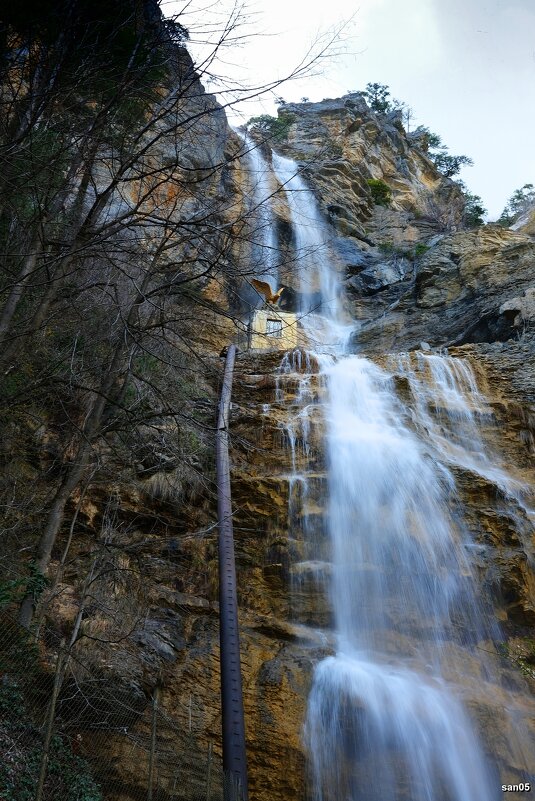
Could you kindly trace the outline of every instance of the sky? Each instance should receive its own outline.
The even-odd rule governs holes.
[[[292,81],[228,114],[234,124],[261,113],[276,114],[274,93],[289,102],[308,97],[312,102],[364,89],[369,81],[388,85],[392,96],[407,103],[416,113],[412,127],[424,125],[440,135],[452,155],[464,154],[474,159],[474,167],[464,167],[460,176],[471,192],[481,196],[491,221],[499,216],[512,192],[527,183],[535,183],[535,0],[375,0],[324,0],[316,5],[308,0],[252,0],[240,11],[241,23],[229,34],[227,46],[220,49],[209,71],[227,82],[204,80],[208,90],[219,92],[221,100],[229,100],[229,81],[252,87],[289,76],[311,48],[315,53],[336,31],[340,32],[329,57],[320,58],[309,76]],[[228,0],[216,0],[203,6],[192,0],[184,9],[174,0],[161,4],[165,14],[177,13],[192,35],[189,47],[196,61],[205,58],[212,48],[205,43],[219,37],[222,22],[237,8]]]

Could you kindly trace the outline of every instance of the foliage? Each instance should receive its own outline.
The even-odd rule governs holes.
[[[432,131],[426,126],[418,126],[411,136],[418,141],[418,147],[426,153],[431,150],[439,150],[444,147],[440,136]]]
[[[45,72],[55,73],[53,78],[54,92],[67,97],[72,89],[76,88],[79,97],[83,97],[85,102],[93,100],[113,97],[117,90],[117,75],[138,71],[138,80],[142,80],[140,69],[153,82],[161,80],[163,73],[161,68],[165,55],[162,38],[155,37],[155,27],[148,18],[141,20],[132,1],[110,3],[106,0],[44,0],[20,4],[12,3],[3,15],[3,22],[9,24],[30,51],[30,61],[34,57],[40,61],[39,68]],[[174,39],[187,37],[187,32],[183,26],[167,24],[168,35]],[[35,46],[35,39],[43,46],[40,52]]]
[[[465,205],[463,213],[463,223],[465,227],[470,228],[478,227],[485,224],[484,218],[487,213],[487,209],[485,208],[481,197],[475,194],[471,193],[465,183],[460,180],[454,181],[460,189],[462,193]]]
[[[36,603],[49,583],[48,579],[39,571],[34,561],[29,565],[29,575],[21,578],[0,582],[0,608],[8,605],[20,599],[24,595],[29,595]]]
[[[509,199],[498,221],[499,224],[505,227],[511,225],[518,216],[528,209],[531,205],[535,204],[535,186],[531,183],[526,183],[521,188],[516,190]]]
[[[456,156],[443,152],[435,155],[433,158],[434,163],[438,171],[442,173],[446,177],[452,177],[456,175],[460,172],[461,167],[465,165],[469,166],[473,166],[473,161],[471,158],[464,155]]]
[[[0,686],[0,713],[2,721],[0,725],[0,784],[2,801],[33,801],[42,757],[42,730],[33,723],[23,694],[17,681],[5,676]],[[101,801],[102,796],[98,787],[91,776],[86,761],[73,753],[69,744],[63,737],[56,735],[51,739],[46,785],[57,797],[69,801]]]
[[[413,140],[423,152],[427,153],[437,169],[440,172],[446,177],[452,177],[458,174],[463,165],[472,166],[474,161],[467,156],[463,155],[457,156],[449,154],[447,146],[443,144],[441,137],[425,126],[418,126],[411,136]]]
[[[385,113],[391,110],[392,106],[388,99],[390,95],[389,87],[386,85],[380,84],[376,82],[369,82],[366,86],[364,93],[369,106],[375,111],[382,113]]]
[[[266,114],[254,117],[252,117],[246,125],[255,128],[271,139],[278,142],[285,141],[288,137],[289,131],[291,126],[294,121],[294,115],[288,112],[282,112],[276,117]]]
[[[465,207],[463,215],[463,221],[467,228],[474,228],[484,224],[484,217],[487,213],[487,209],[483,205],[481,197],[472,193],[467,191],[463,191],[465,202]]]
[[[415,117],[415,111],[405,102],[395,98],[390,99],[390,91],[388,86],[382,84],[369,82],[366,87],[366,90],[362,93],[373,110],[385,114],[390,112],[397,111],[401,113],[403,123],[408,132],[410,128],[410,123]]]
[[[39,671],[38,654],[38,647],[28,632],[14,626],[9,616],[2,613],[0,620],[0,635],[3,641],[3,646],[0,650],[0,673],[7,677],[8,674],[24,675],[26,681],[32,681]],[[6,702],[0,692],[0,717],[2,717],[2,704]],[[9,643],[9,647],[5,647],[6,639]]]
[[[22,577],[22,578],[0,582],[0,608],[8,605],[14,601],[19,597],[21,591],[25,590],[28,580],[26,577]]]
[[[419,258],[423,255],[430,249],[429,246],[424,243],[418,243],[415,247],[414,254],[415,258]]]
[[[388,241],[379,243],[378,246],[379,251],[389,258],[413,260],[418,259],[430,250],[430,246],[424,243],[417,243],[413,249],[406,246],[396,245],[392,242]]]
[[[189,31],[181,24],[176,19],[168,18],[164,20],[165,26],[173,42],[181,45],[190,38]]]
[[[391,189],[385,182],[380,179],[368,179],[367,183],[371,191],[373,202],[377,205],[388,207],[391,203],[392,197]]]
[[[413,140],[423,152],[427,153],[439,171],[446,177],[452,177],[458,174],[463,166],[473,166],[473,161],[470,157],[463,155],[451,155],[439,136],[424,126],[419,126],[411,135]],[[370,107],[375,111],[382,113],[400,111],[403,122],[407,131],[409,130],[411,121],[415,118],[414,110],[404,102],[394,98],[390,99],[389,86],[375,82],[367,84],[366,89],[363,93]]]
[[[386,256],[394,258],[398,258],[411,259],[413,255],[412,251],[408,248],[396,245],[392,242],[380,242],[378,246],[379,251]]]

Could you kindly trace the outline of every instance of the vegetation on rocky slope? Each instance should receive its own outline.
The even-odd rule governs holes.
[[[33,570],[46,574],[72,495],[115,478],[155,493],[155,474],[161,487],[168,481],[176,498],[202,482],[203,453],[212,425],[206,415],[203,356],[226,309],[201,294],[209,281],[219,282],[228,270],[233,238],[222,223],[223,205],[215,200],[226,163],[218,130],[224,124],[219,106],[203,91],[183,42],[187,34],[178,21],[164,21],[155,3],[88,4],[82,1],[35,8],[31,19],[15,10],[7,18],[2,54],[2,126],[0,132],[1,190],[0,380],[4,467],[2,487],[9,537],[5,579]],[[29,586],[20,619],[28,626],[36,598]],[[32,481],[33,494],[20,483]]]
[[[513,223],[523,214],[535,205],[535,186],[531,183],[526,183],[521,188],[516,190],[509,199],[503,211],[497,223],[506,227]]]
[[[247,177],[239,159],[240,143],[228,128],[221,107],[203,90],[185,45],[187,32],[180,19],[163,21],[156,2],[75,2],[11,6],[1,42],[0,201],[0,480],[4,551],[0,569],[0,605],[14,615],[22,602],[22,622],[38,631],[41,652],[32,654],[41,666],[64,638],[77,661],[67,689],[92,705],[107,687],[111,706],[128,701],[131,724],[143,745],[149,741],[155,687],[164,686],[176,749],[204,749],[218,737],[217,555],[211,446],[222,344],[239,335],[248,300],[243,290],[256,267],[249,258],[256,233],[249,214]],[[446,175],[461,164],[436,163],[417,136],[408,135],[380,86],[372,108],[354,94],[336,101],[281,107],[277,118],[264,115],[250,121],[279,150],[307,162],[306,176],[331,227],[333,253],[344,276],[353,314],[361,320],[361,346],[373,353],[419,345],[508,340],[529,324],[530,242],[523,236],[490,228],[470,233],[453,229],[480,225],[484,212],[479,199]],[[280,465],[283,461],[280,429],[251,407],[251,398],[273,404],[274,364],[243,357],[240,365],[234,435],[237,550],[240,567],[240,599],[246,609],[245,680],[253,771],[261,799],[273,797],[269,777],[277,773],[281,797],[294,797],[304,779],[299,727],[312,662],[327,646],[315,642],[303,657],[299,634],[289,625],[287,503]],[[3,783],[20,800],[35,777],[45,704],[22,689],[13,664],[0,691],[0,703],[11,710],[0,732],[0,747],[10,752],[26,721],[20,759],[29,771],[4,767]],[[147,763],[121,741],[126,725],[90,718],[83,723],[107,733],[98,759],[113,761],[117,787],[146,782]],[[100,792],[63,735],[53,742],[51,774],[65,797],[96,801]],[[279,202],[275,214],[287,284],[294,284],[296,258],[284,203]],[[39,676],[50,688],[54,667],[49,663]],[[521,615],[527,603],[521,587],[514,601]],[[67,730],[79,725],[67,708],[63,718]],[[517,421],[523,437],[531,437],[531,426]]]

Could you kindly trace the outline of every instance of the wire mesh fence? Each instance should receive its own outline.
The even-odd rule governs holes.
[[[148,697],[137,688],[126,685],[113,686],[106,675],[78,657],[75,650],[64,641],[46,642],[47,630],[41,627],[39,641],[5,612],[0,612],[0,800],[12,801],[240,801],[240,789],[223,771],[221,760],[212,743],[193,729],[172,718],[163,708],[161,687],[156,686]]]

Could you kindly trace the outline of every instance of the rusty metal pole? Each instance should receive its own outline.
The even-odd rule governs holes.
[[[218,497],[219,547],[220,653],[222,710],[223,766],[225,774],[234,782],[226,782],[225,786],[235,783],[241,788],[241,801],[248,801],[244,715],[241,677],[238,614],[230,480],[228,425],[236,345],[229,345],[227,353],[219,406],[216,437],[216,461]],[[226,789],[225,801],[230,801],[229,793]]]

